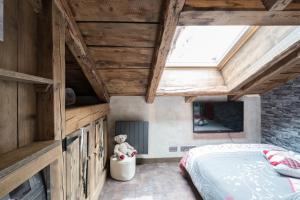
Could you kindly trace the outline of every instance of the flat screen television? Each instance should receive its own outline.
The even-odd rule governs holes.
[[[242,132],[244,125],[244,106],[243,102],[193,102],[193,129],[194,133],[216,133],[227,132],[225,133],[232,132]]]

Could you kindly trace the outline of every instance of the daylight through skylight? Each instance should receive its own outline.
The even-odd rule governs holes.
[[[166,67],[217,67],[227,54],[230,50],[239,40],[247,30],[250,26],[179,26],[176,30],[173,40],[172,46],[169,53],[166,64]]]

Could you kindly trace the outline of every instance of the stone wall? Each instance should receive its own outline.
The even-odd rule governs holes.
[[[296,151],[300,152],[300,78],[297,78],[261,96],[262,107],[261,108],[262,115],[261,119],[262,123],[262,143],[269,143],[284,147],[290,150]]]

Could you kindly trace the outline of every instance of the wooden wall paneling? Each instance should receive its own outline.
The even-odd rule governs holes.
[[[101,21],[116,22],[114,21],[121,22],[158,22],[160,17],[160,13],[161,7],[163,0],[124,0],[104,1],[100,3],[98,0],[91,0],[87,1],[77,0],[70,0],[70,6],[74,13],[74,17],[76,21]]]
[[[268,51],[264,54],[256,61],[250,65],[245,69],[241,75],[229,82],[227,82],[228,89],[231,91],[237,91],[243,87],[246,84],[254,79],[259,75],[267,70],[275,64],[281,59],[298,49],[300,41],[300,30],[299,28],[295,28],[294,30],[290,32],[287,36],[275,45]]]
[[[279,59],[275,64],[265,71],[257,76],[255,79],[245,84],[240,90],[238,94],[232,97],[231,96],[231,100],[236,100],[240,98],[242,96],[246,94],[253,94],[257,93],[259,94],[264,93],[272,89],[277,86],[295,78],[300,75],[300,49],[299,49],[284,57]]]
[[[19,29],[18,34],[18,72],[20,72],[32,75],[36,75],[37,69],[37,47],[36,43],[37,37],[37,16],[29,2],[31,1],[18,1],[18,10],[19,16],[18,25]],[[35,138],[37,124],[36,123],[37,119],[36,118],[37,114],[36,105],[36,97],[35,86],[32,84],[28,84],[18,83],[18,146],[22,147],[29,144],[33,142]]]
[[[178,25],[184,26],[191,25],[252,25],[256,26],[279,25],[285,26],[290,25],[299,25],[300,23],[299,19],[300,15],[300,11],[240,11],[200,11],[192,10],[190,11],[185,11],[181,12],[179,20]]]
[[[243,34],[237,43],[233,46],[222,60],[218,65],[218,69],[221,70],[240,49],[246,44],[246,42],[250,40],[251,38],[256,32],[259,28],[259,26],[250,26],[247,31]]]
[[[156,36],[157,32],[158,24],[128,23],[104,23],[86,22],[84,23],[78,23],[79,28],[87,45],[108,46],[117,46],[138,47],[155,47]]]
[[[277,11],[283,10],[294,0],[263,0],[263,2],[267,10],[274,11],[278,10]]]
[[[0,154],[16,149],[18,140],[17,137],[17,107],[18,109],[17,100],[17,83],[13,82],[4,81],[0,80],[0,91],[5,91],[5,95],[1,95],[0,100],[0,111],[5,114],[0,115]],[[0,43],[0,67],[9,70],[17,71],[18,63],[16,57],[18,50],[18,35],[16,34],[18,30],[18,19],[17,0],[6,0],[4,3],[4,41]]]
[[[153,52],[153,48],[142,48],[120,47],[89,47],[89,50],[97,65],[97,69],[108,68],[150,68]],[[101,76],[105,76],[104,74],[102,75],[101,73]]]
[[[149,77],[149,85],[147,89],[146,102],[153,103],[155,98],[156,92],[165,64],[171,45],[178,21],[180,13],[184,5],[185,0],[169,0],[165,2],[165,9],[163,12],[163,20],[161,23],[161,27],[160,34],[158,37],[158,46],[156,47],[155,54],[153,58],[152,67],[151,73]]]
[[[263,27],[259,28],[252,38],[237,52],[221,71],[225,81],[228,86],[236,79],[237,79],[245,74],[245,72],[251,68],[250,66],[258,60],[265,54],[275,45],[289,35],[296,28],[290,26],[280,27],[276,27],[269,26],[271,27]],[[258,44],[260,48],[257,48]],[[253,52],[250,55],[249,52]]]
[[[90,55],[85,43],[83,39],[80,31],[73,16],[73,14],[69,6],[69,3],[65,0],[54,0],[59,9],[63,14],[67,23],[66,34],[66,43],[79,64],[83,72],[89,81],[98,97],[100,101],[105,102],[109,102],[109,95],[104,84],[101,79],[96,72],[96,66],[95,62]]]

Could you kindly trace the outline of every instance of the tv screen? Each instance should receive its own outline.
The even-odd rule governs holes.
[[[232,132],[242,132],[244,124],[243,125],[244,119],[244,109],[243,102],[193,102],[193,131],[196,133],[209,133]]]

